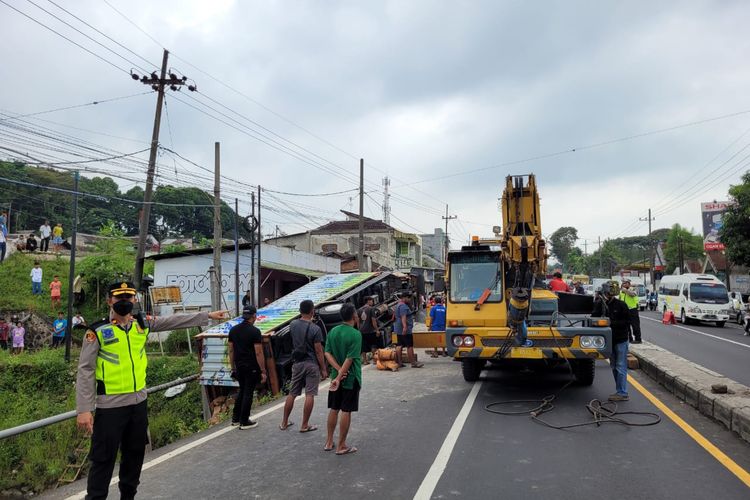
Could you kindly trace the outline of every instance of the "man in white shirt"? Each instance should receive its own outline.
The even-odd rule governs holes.
[[[41,239],[40,250],[42,252],[47,252],[48,249],[52,230],[47,219],[45,220],[43,225],[39,229]]]
[[[42,287],[43,271],[38,261],[36,261],[30,273],[32,284],[32,293],[35,295],[42,295]]]
[[[4,225],[0,224],[0,263],[4,260],[6,252],[6,239],[4,231]]]

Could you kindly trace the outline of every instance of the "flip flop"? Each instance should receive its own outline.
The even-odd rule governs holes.
[[[301,433],[305,433],[314,431],[318,430],[318,427],[315,425],[311,425],[304,429],[300,429],[299,432]]]
[[[334,450],[335,447],[329,447],[331,448],[325,447],[322,449],[327,452]]]
[[[357,451],[357,448],[353,446],[352,446],[342,451],[338,451],[337,450],[336,455],[344,455],[354,453]]]
[[[279,427],[280,430],[285,431],[290,427],[294,425],[294,422],[288,422],[287,426],[285,427],[280,424]]]

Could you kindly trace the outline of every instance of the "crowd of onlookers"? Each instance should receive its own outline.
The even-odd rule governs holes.
[[[16,252],[31,253],[39,252],[46,253],[50,251],[50,242],[52,246],[52,252],[59,253],[63,248],[65,244],[63,237],[63,231],[62,223],[57,223],[54,227],[50,226],[49,220],[45,220],[38,230],[38,236],[33,232],[26,234],[20,233],[15,243]],[[0,213],[0,263],[4,260],[8,247],[8,228],[7,230],[8,218],[7,213]]]

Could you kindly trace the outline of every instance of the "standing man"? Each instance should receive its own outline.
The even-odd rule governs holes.
[[[49,250],[49,246],[52,230],[49,224],[49,220],[45,220],[43,225],[39,227],[40,236],[41,240],[40,245],[40,252],[46,252]]]
[[[552,279],[549,284],[549,289],[554,292],[569,292],[569,287],[562,278],[562,274],[559,272],[555,272]]]
[[[7,246],[7,241],[6,234],[5,225],[0,223],[0,262],[3,262],[6,254]]]
[[[137,300],[135,287],[129,282],[117,282],[108,288],[109,321],[103,320],[90,326],[83,340],[79,361],[76,386],[77,423],[79,428],[93,435],[90,455],[91,465],[87,482],[87,499],[103,499],[107,496],[118,450],[121,456],[118,484],[122,499],[132,499],[136,496],[147,439],[147,395],[145,390],[147,361],[145,346],[150,331],[162,331],[206,325],[209,319],[219,320],[226,317],[227,311],[203,312],[146,319],[140,314],[135,317],[130,315]]]
[[[58,312],[58,317],[53,323],[52,349],[61,345],[64,339],[66,329],[67,325],[67,319],[65,319],[62,311]]]
[[[334,450],[334,433],[338,423],[339,431],[339,439],[336,447],[336,455],[343,455],[357,452],[357,447],[347,445],[346,440],[351,422],[351,413],[358,411],[359,394],[362,382],[360,351],[362,350],[360,333],[354,328],[355,308],[352,304],[348,303],[342,306],[341,313],[343,324],[334,327],[326,338],[325,355],[326,359],[332,367],[331,376],[332,380],[328,394],[328,401],[329,415],[327,421],[327,437],[324,450],[329,451]],[[339,420],[339,411],[341,415]]]
[[[248,307],[252,305],[253,298],[252,295],[252,290],[248,289],[247,291],[246,289],[246,293],[242,298],[242,303],[243,309]]]
[[[436,296],[434,299],[434,304],[430,309],[430,331],[437,331],[444,332],[446,327],[446,309],[442,302],[442,297]],[[435,347],[432,357],[436,358],[440,355],[438,350],[441,347]],[[442,355],[445,356],[447,355],[445,347],[442,347]]]
[[[642,344],[640,324],[638,297],[636,290],[632,288],[630,280],[625,279],[622,284],[622,290],[620,294],[619,299],[627,305],[629,311],[630,325],[630,332],[629,336],[630,340],[633,344]]]
[[[290,393],[286,398],[280,430],[287,430],[294,423],[289,421],[296,397],[300,396],[304,386],[305,392],[305,399],[303,411],[303,420],[299,432],[308,432],[317,430],[317,426],[308,424],[314,405],[314,399],[318,392],[318,388],[321,378],[328,378],[327,369],[325,364],[322,344],[323,340],[322,333],[319,327],[313,323],[314,303],[310,300],[302,300],[299,309],[302,318],[293,321],[290,326],[290,331],[293,347],[292,357],[293,361]]]
[[[78,306],[83,303],[85,299],[84,297],[85,275],[84,273],[80,273],[75,277],[73,285],[74,301],[74,305]]]
[[[413,327],[414,323],[413,312],[410,308],[410,294],[407,292],[402,292],[399,303],[396,308],[395,314],[394,331],[397,335],[396,360],[400,368],[404,366],[402,362],[402,348],[406,347],[409,361],[412,367],[417,368],[424,367],[423,363],[416,362],[413,346]]]
[[[34,266],[31,271],[30,275],[32,283],[32,295],[42,295],[42,287],[43,271],[40,265],[39,261],[35,261]]]
[[[257,315],[257,309],[251,305],[244,308],[242,316],[244,320],[230,329],[228,336],[228,352],[232,370],[232,376],[239,384],[239,392],[234,405],[232,421],[233,426],[239,425],[240,430],[252,428],[258,425],[257,421],[249,420],[254,391],[258,382],[265,383],[267,376],[261,331],[254,325]]]
[[[360,321],[360,330],[362,338],[361,355],[361,360],[363,365],[368,365],[367,353],[374,354],[378,347],[378,343],[377,338],[379,334],[378,324],[375,315],[376,311],[374,307],[374,296],[367,296],[365,306],[359,311]]]
[[[10,331],[10,325],[6,322],[4,317],[0,316],[0,347],[3,351],[8,349],[8,342]]]
[[[597,317],[609,317],[612,333],[612,352],[609,359],[616,385],[616,392],[608,397],[609,401],[629,401],[627,386],[627,358],[630,317],[627,305],[617,298],[618,294],[618,285],[616,281],[602,283],[601,293],[595,301],[592,316]]]

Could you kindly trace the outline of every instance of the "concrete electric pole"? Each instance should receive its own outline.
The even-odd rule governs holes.
[[[364,257],[364,187],[364,160],[360,158],[360,172],[359,195],[359,204],[358,245],[358,268],[359,272],[365,272],[369,270],[365,268]]]
[[[142,209],[140,214],[139,231],[134,277],[136,289],[140,289],[143,273],[146,239],[148,234],[153,192],[153,184],[158,146],[161,116],[164,99],[164,92],[167,85],[172,91],[177,91],[185,84],[190,91],[197,91],[197,86],[193,83],[187,84],[188,77],[179,77],[174,73],[170,72],[167,79],[167,66],[169,52],[165,49],[163,53],[163,58],[159,76],[154,71],[148,76],[141,76],[131,71],[131,78],[149,86],[157,92],[157,102],[153,128],[150,153],[148,165],[147,176]]]
[[[446,215],[441,218],[445,221],[444,244],[443,259],[443,265],[447,267],[447,261],[449,249],[450,240],[448,234],[448,223],[450,220],[457,219],[456,215],[450,216],[448,214],[448,206],[446,203]]]

